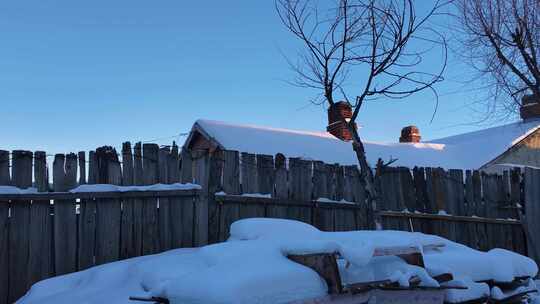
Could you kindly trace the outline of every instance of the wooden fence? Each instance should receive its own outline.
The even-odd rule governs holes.
[[[200,246],[228,238],[230,224],[238,219],[250,217],[275,217],[301,220],[326,231],[340,231],[375,228],[374,214],[379,220],[382,228],[415,231],[437,234],[482,250],[500,247],[527,254],[527,246],[539,252],[538,242],[529,237],[527,245],[517,207],[524,205],[529,218],[539,218],[540,209],[540,170],[527,170],[524,179],[518,170],[501,175],[488,175],[475,171],[445,170],[434,168],[386,168],[380,172],[380,199],[376,211],[367,205],[363,181],[356,166],[345,166],[276,155],[258,155],[233,151],[180,151],[176,145],[161,148],[154,144],[134,145],[125,143],[120,154],[108,146],[86,153],[47,156],[46,152],[0,151],[0,185],[11,185],[21,188],[36,187],[40,194],[18,195],[0,195],[0,304],[9,303],[21,296],[31,284],[41,279],[82,269],[105,262],[181,247]],[[159,183],[170,184],[178,182],[199,184],[203,189],[196,192],[144,192],[118,194],[104,193],[66,193],[81,184],[148,185]],[[538,230],[536,221],[527,221],[528,236]],[[47,157],[53,157],[51,178],[47,162]]]

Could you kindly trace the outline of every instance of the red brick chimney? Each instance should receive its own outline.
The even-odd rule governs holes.
[[[540,98],[539,96],[531,95],[525,95],[522,99],[522,104],[520,108],[520,115],[523,120],[533,119],[536,118],[540,118]]]
[[[421,138],[419,129],[415,126],[411,125],[411,126],[404,127],[401,131],[401,137],[399,138],[399,142],[402,143],[416,143],[420,142]]]
[[[344,141],[348,141],[352,140],[352,135],[348,129],[346,121],[347,123],[352,116],[352,108],[349,103],[344,101],[340,101],[330,106],[328,110],[328,120],[329,124],[327,128],[327,131],[339,139]],[[354,125],[356,129],[356,124],[354,124]]]

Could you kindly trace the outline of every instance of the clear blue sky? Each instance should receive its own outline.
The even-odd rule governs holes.
[[[326,123],[325,109],[308,103],[314,92],[291,86],[284,81],[293,77],[281,53],[293,54],[300,46],[281,25],[276,15],[272,0],[190,1],[97,0],[89,1],[20,1],[3,1],[0,5],[0,108],[0,149],[44,149],[52,153],[86,150],[102,145],[119,146],[123,140],[152,140],[188,131],[196,119],[203,118],[297,129],[324,130]],[[397,141],[401,127],[410,124],[418,124],[425,139],[435,138],[478,128],[473,125],[454,127],[454,125],[475,121],[473,114],[466,106],[470,93],[459,93],[462,88],[460,82],[470,71],[451,56],[446,82],[439,87],[441,106],[434,122],[430,123],[434,103],[431,94],[420,94],[397,103],[381,101],[367,104],[359,117],[364,140]],[[440,58],[430,58],[437,65]],[[157,143],[170,143],[170,138]]]

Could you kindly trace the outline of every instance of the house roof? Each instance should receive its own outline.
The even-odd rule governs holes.
[[[443,138],[420,143],[402,143],[364,142],[368,162],[373,166],[380,157],[384,161],[396,159],[395,165],[411,167],[418,166],[464,169],[479,168],[486,164],[535,131],[540,127],[540,120],[521,122]],[[199,120],[194,124],[193,131],[197,131],[223,149],[260,154],[274,155],[280,152],[288,157],[297,157],[345,165],[358,164],[350,143],[344,142],[325,132],[302,131],[250,125],[237,124],[208,120]],[[186,141],[188,146],[192,136]]]

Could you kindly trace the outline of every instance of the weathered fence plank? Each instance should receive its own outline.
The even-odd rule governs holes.
[[[29,254],[29,281],[30,285],[43,279],[47,278],[53,274],[53,269],[51,252],[52,238],[52,221],[50,201],[44,200],[37,200],[32,202],[30,213],[31,223],[30,227]],[[34,174],[35,186],[39,192],[49,192],[49,184],[46,160],[46,152],[39,151],[34,153]]]
[[[169,198],[170,205],[171,235],[171,248],[178,248],[182,247],[183,237],[183,200],[179,198]],[[168,178],[167,183],[171,184],[180,182],[180,162],[178,146],[173,142],[172,148],[167,160],[168,172]]]
[[[256,159],[257,159],[255,154],[245,153],[241,153],[240,165],[241,175],[241,186],[243,194],[257,194],[259,191],[258,186],[257,166]],[[260,204],[253,204],[245,203],[240,205],[240,218],[264,217],[265,213],[265,206]]]
[[[529,167],[525,168],[524,183],[525,209],[525,227],[527,234],[527,245],[529,256],[533,258],[537,263],[540,263],[540,234],[537,232],[540,231],[540,221],[537,220],[540,218],[540,195],[540,170],[536,170]]]
[[[143,218],[144,214],[144,210],[143,206],[145,201],[139,198],[135,198],[132,200],[133,210],[133,245],[134,255],[138,256],[142,255],[143,246],[144,230],[144,224]],[[134,145],[133,154],[133,185],[144,185],[145,181],[144,182],[143,172],[144,168],[143,165],[142,150],[142,146],[140,142],[139,142]]]
[[[10,250],[9,259],[9,302],[12,303],[24,294],[29,287],[28,272],[28,266],[29,252],[30,214],[30,201],[22,200],[12,201],[11,208],[11,213],[9,233],[9,246]],[[32,153],[28,151],[22,151],[13,151],[12,158],[12,184],[20,188],[25,189],[32,186]]]
[[[171,221],[170,207],[170,203],[168,198],[159,198],[158,209],[158,228],[160,248],[161,251],[171,249],[172,241],[171,230],[172,226]],[[168,161],[170,153],[170,147],[162,147],[159,149],[158,164],[158,169],[159,183],[164,184],[168,183]]]
[[[159,252],[159,243],[158,239],[159,235],[158,229],[157,198],[147,198],[143,200],[142,209],[142,225],[143,229],[142,248],[142,254],[145,255]],[[146,185],[150,185],[158,183],[159,179],[158,174],[158,164],[159,146],[156,144],[143,144],[143,170],[144,168],[143,183]]]
[[[78,270],[83,270],[93,266],[95,263],[94,259],[95,249],[96,221],[96,203],[95,199],[82,199],[80,205],[80,211],[78,224],[79,228],[78,230],[79,236],[78,261]],[[97,164],[95,152],[90,150],[89,155],[88,173],[89,171],[88,182],[89,184],[93,184],[97,183]]]
[[[215,199],[216,193],[223,191],[222,182],[223,167],[224,157],[222,151],[218,150],[213,152],[209,160],[208,191],[208,243],[214,243],[219,241],[220,215],[220,209]]]
[[[133,199],[125,199],[122,201],[121,224],[121,235],[120,254],[120,258],[123,259],[136,256],[135,252],[134,235],[134,204]],[[130,186],[134,184],[134,169],[133,156],[130,142],[125,142],[122,146],[122,186]]]
[[[8,304],[8,289],[9,285],[8,281],[9,267],[9,262],[8,258],[9,252],[9,217],[9,206],[7,202],[0,202],[0,269],[4,270],[0,272],[0,304]]]
[[[288,176],[288,172],[286,168],[286,163],[287,161],[284,155],[280,153],[277,153],[274,159],[274,166],[275,188],[275,198],[282,199],[286,199],[289,197]],[[266,217],[281,218],[287,218],[287,206],[271,204],[267,205],[266,212]]]
[[[185,201],[182,205],[182,247],[191,247],[195,245],[194,241],[195,235],[194,227],[195,213],[195,205],[192,203],[185,203]],[[191,152],[183,148],[181,152],[181,170],[180,177],[182,183],[193,183],[193,161],[192,157]]]
[[[223,154],[224,161],[223,168],[223,192],[227,194],[234,195],[240,194],[240,180],[239,151],[224,151]],[[221,211],[219,225],[219,240],[223,241],[227,239],[230,233],[230,226],[234,221],[238,220],[240,215],[239,212],[240,207],[239,204],[234,204],[221,204]]]
[[[208,244],[208,223],[209,217],[208,194],[208,185],[210,165],[209,155],[204,151],[193,151],[194,173],[193,177],[195,182],[202,187],[201,194],[199,202],[195,206],[195,228],[194,235],[195,237],[194,242],[195,246],[203,246]]]
[[[98,199],[96,205],[96,234],[95,261],[97,265],[118,260],[120,256],[121,222],[121,200],[114,198],[106,198],[104,199]],[[97,148],[96,154],[96,158],[98,166],[99,178],[98,182],[103,183],[117,185],[121,185],[122,179],[120,164],[118,158],[117,151],[108,147]]]
[[[331,178],[328,171],[328,167],[322,162],[316,161],[313,168],[313,193],[314,191],[313,199],[331,199],[331,195],[328,189],[329,184],[328,179]],[[324,205],[326,204],[318,204],[314,211],[313,220],[316,227],[323,231],[334,231],[334,212],[333,208],[329,208]]]
[[[300,201],[311,201],[312,189],[312,172],[311,168],[313,162],[296,158],[289,158],[290,190],[290,199]],[[299,220],[308,223],[312,222],[312,207],[296,206],[290,206],[288,209],[288,218]]]

